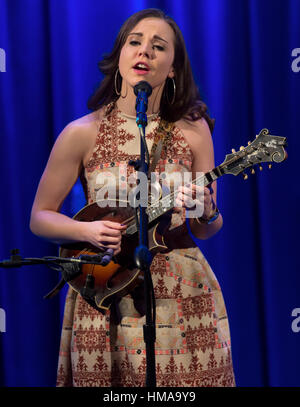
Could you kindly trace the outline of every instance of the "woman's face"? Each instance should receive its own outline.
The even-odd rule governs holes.
[[[128,84],[133,87],[140,81],[145,80],[151,85],[153,89],[163,84],[167,77],[174,77],[173,67],[174,53],[174,33],[171,27],[164,20],[157,18],[146,18],[142,20],[131,30],[125,43],[121,50],[119,62],[119,70],[123,80],[122,87]]]

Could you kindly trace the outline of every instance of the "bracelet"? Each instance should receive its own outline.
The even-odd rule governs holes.
[[[219,217],[220,213],[218,208],[216,208],[214,215],[211,215],[213,216],[207,219],[203,218],[204,217],[196,218],[195,218],[198,223],[201,224],[210,224],[212,223]]]

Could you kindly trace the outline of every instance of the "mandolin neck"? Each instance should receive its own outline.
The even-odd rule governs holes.
[[[148,216],[149,223],[153,222],[169,211],[175,207],[176,191],[165,196],[153,204],[149,205],[146,211]],[[221,165],[212,170],[207,172],[192,180],[192,183],[199,186],[206,186],[210,184],[216,180],[224,174],[223,170]],[[126,234],[133,234],[137,232],[137,227],[135,221],[133,221],[127,226]]]

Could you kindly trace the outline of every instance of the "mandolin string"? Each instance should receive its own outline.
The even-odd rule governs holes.
[[[235,155],[230,159],[225,162],[227,163],[223,163],[218,166],[219,171],[230,164],[231,164],[241,158],[252,153],[255,149],[248,146],[241,151],[233,154]],[[177,190],[172,192],[153,204],[147,207],[148,212],[152,210],[153,210],[155,204],[156,205],[158,201],[160,205],[166,201],[170,202],[170,199],[174,204],[175,199],[175,195],[177,192]],[[201,185],[202,185],[202,181],[206,179],[206,174],[204,174],[199,177],[191,181],[191,183],[196,185],[200,183],[201,180]],[[133,216],[129,218],[122,222],[124,224],[128,224],[128,226],[131,226],[135,224],[135,217]],[[169,210],[170,208],[174,206],[169,206]],[[208,183],[204,185],[206,186]]]
[[[166,201],[170,202],[168,201],[174,202],[175,198],[175,194],[177,193],[177,190],[169,194],[164,197],[158,201],[147,207],[148,211],[148,212],[152,210],[158,202],[161,204],[162,203]],[[122,224],[128,224],[128,226],[133,226],[135,223],[135,218],[136,217],[132,216],[123,221],[122,220]],[[205,175],[203,175],[199,177],[194,179],[191,183],[196,184],[196,185],[205,178]],[[169,208],[173,207],[174,206],[170,206]]]

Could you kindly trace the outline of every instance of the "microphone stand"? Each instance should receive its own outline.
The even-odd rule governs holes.
[[[5,268],[13,268],[20,267],[26,265],[39,265],[43,264],[48,265],[55,265],[59,266],[63,264],[73,263],[74,264],[90,264],[101,265],[105,266],[110,262],[111,258],[111,252],[106,251],[102,253],[95,255],[81,255],[78,257],[71,257],[71,258],[55,256],[47,256],[40,258],[22,258],[19,254],[19,249],[12,249],[10,259],[0,261],[0,267]]]
[[[136,217],[138,223],[139,237],[139,245],[135,250],[135,261],[138,268],[144,272],[144,287],[146,324],[143,327],[143,332],[146,351],[146,387],[156,387],[155,350],[155,342],[156,338],[155,327],[155,299],[152,278],[151,279],[150,267],[152,260],[152,256],[149,250],[148,237],[148,216],[146,211],[147,205],[141,205],[141,199],[138,210],[139,216]],[[136,122],[138,126],[140,135],[140,160],[129,163],[134,166],[135,170],[144,173],[148,180],[149,155],[145,137],[145,128],[147,125],[147,118],[146,114],[147,108],[147,98],[152,94],[152,87],[146,82],[143,81],[134,86],[134,91],[137,97],[136,105],[137,117]],[[148,159],[146,163],[145,155]],[[148,193],[148,184],[147,186],[147,195]]]
[[[61,280],[55,288],[43,298],[50,298],[57,294],[58,290],[62,288],[64,284],[74,279],[82,274],[81,265],[86,264],[90,264],[106,266],[111,260],[113,252],[110,248],[103,252],[95,255],[82,255],[77,258],[73,257],[69,258],[54,256],[47,256],[40,258],[22,258],[19,254],[18,248],[11,250],[11,256],[9,260],[0,261],[0,268],[15,268],[23,266],[36,265],[44,264],[55,270],[63,272]],[[87,274],[85,284],[82,288],[80,293],[88,302],[91,298],[94,291],[94,280],[92,275]]]

